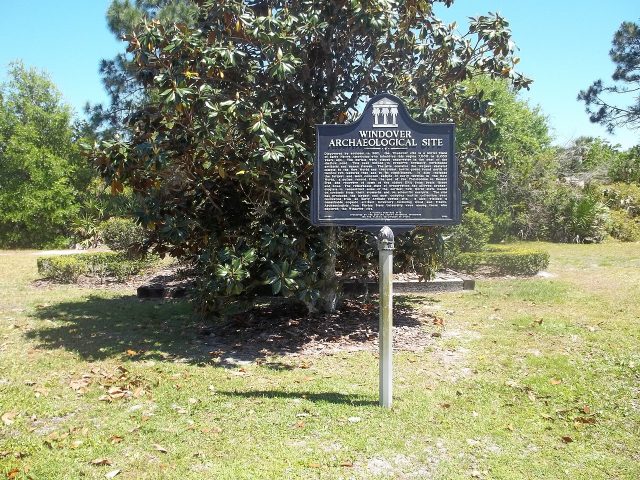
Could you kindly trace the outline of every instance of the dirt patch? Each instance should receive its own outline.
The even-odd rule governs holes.
[[[378,456],[362,461],[354,462],[354,468],[355,472],[359,478],[369,478],[373,476],[377,478],[392,478],[407,479],[411,478],[420,479],[432,478],[437,471],[439,463],[449,455],[446,450],[439,442],[439,448],[429,446],[426,450],[429,459],[425,462],[420,462],[413,456],[409,456],[402,454],[396,454],[389,458]]]
[[[346,300],[341,308],[334,313],[309,316],[303,306],[287,304],[260,306],[242,314],[236,315],[220,326],[202,326],[198,334],[206,339],[206,343],[222,361],[250,361],[257,358],[275,355],[316,355],[358,351],[376,351],[378,347],[378,324],[379,320],[377,304]],[[394,309],[393,350],[421,351],[435,342],[434,336],[440,335],[430,316],[422,316],[416,309],[398,305]]]

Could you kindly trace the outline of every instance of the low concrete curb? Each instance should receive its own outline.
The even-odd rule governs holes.
[[[394,294],[424,294],[462,291],[475,289],[475,280],[471,278],[450,275],[440,276],[433,280],[425,281],[396,279],[393,283]],[[350,293],[363,293],[367,290],[371,293],[378,291],[378,283],[374,281],[366,281],[366,287],[364,282],[352,281],[354,282],[345,282],[344,287],[345,292]]]

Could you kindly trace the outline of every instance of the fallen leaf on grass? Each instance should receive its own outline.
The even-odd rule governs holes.
[[[549,380],[552,385],[558,385],[562,383],[562,380],[560,379],[553,378]]]
[[[81,395],[87,392],[91,382],[90,378],[85,378],[83,375],[83,378],[76,380],[70,381],[69,385],[77,394]]]
[[[342,467],[353,467],[353,462],[351,461],[344,461],[340,463],[341,468]]]
[[[145,391],[143,387],[137,387],[133,392],[133,397],[138,398],[144,396],[146,392]]]
[[[311,464],[310,462],[308,466],[311,468],[321,468],[321,465],[319,463],[313,462]]]
[[[574,422],[574,425],[576,429],[578,429],[585,425],[592,425],[596,423],[596,421],[595,417],[577,417]]]
[[[123,398],[129,394],[130,394],[130,392],[119,387],[110,387],[107,392],[110,398],[114,399],[118,399]]]
[[[591,412],[591,410],[589,406],[588,405],[584,405],[582,408],[583,413],[588,414],[592,413]]]
[[[115,444],[119,443],[123,441],[123,437],[116,435],[114,435],[110,437],[109,440],[111,444]]]
[[[439,407],[446,409],[450,408],[452,406],[448,403],[443,403],[439,405],[441,406]]]
[[[110,479],[112,479],[121,473],[121,470],[117,469],[119,470],[114,470],[109,472],[105,474],[105,478]]]
[[[94,466],[106,466],[111,465],[112,462],[107,458],[98,458],[91,461],[90,464]]]
[[[168,453],[168,450],[162,446],[158,444],[152,444],[152,447],[157,451],[163,453]]]
[[[187,409],[184,408],[184,407],[177,405],[173,405],[172,408],[179,414],[184,415],[188,413]]]
[[[71,443],[69,448],[74,449],[76,449],[80,447],[83,443],[83,441],[81,440],[75,440],[72,442]]]
[[[12,480],[16,478],[16,477],[20,471],[18,468],[13,468],[7,473],[7,477],[5,477],[9,480]]]
[[[0,459],[6,458],[8,457],[12,457],[19,460],[29,456],[29,454],[28,453],[17,451],[19,452],[4,451],[0,451]]]
[[[34,389],[34,393],[36,398],[40,398],[41,396],[46,397],[48,396],[49,390],[43,387],[37,387]]]
[[[585,424],[595,424],[596,422],[596,418],[594,417],[577,417],[575,420],[578,422]]]
[[[133,356],[138,355],[138,352],[134,350],[130,349],[129,349],[125,352],[127,356]]]
[[[4,413],[1,417],[2,421],[6,426],[12,425],[14,422],[18,414],[18,412],[12,411]]]
[[[568,436],[562,436],[561,438],[564,443],[572,443],[574,441],[572,437]]]

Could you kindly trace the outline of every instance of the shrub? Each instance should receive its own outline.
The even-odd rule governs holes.
[[[108,252],[93,253],[39,257],[37,261],[38,271],[43,277],[50,278],[62,283],[75,283],[81,275],[100,278],[113,277],[120,281],[139,273],[144,269],[157,263],[157,257],[150,256],[142,258],[131,259],[122,253]]]
[[[633,218],[630,215],[623,211],[617,211],[615,210],[610,213],[610,221],[608,227],[609,234],[614,238],[624,242],[629,242],[640,241],[640,221]]]
[[[461,224],[452,229],[452,234],[447,244],[447,248],[454,252],[479,252],[485,248],[492,234],[492,224],[488,215],[470,209],[463,213]]]
[[[43,257],[38,257],[37,262],[38,272],[43,276],[64,283],[74,283],[84,272],[86,267],[83,262],[79,261],[76,255],[59,255],[61,256]]]
[[[144,238],[144,231],[142,227],[129,218],[113,217],[103,223],[100,229],[100,235],[105,245],[117,252],[128,252],[133,245],[141,243]]]
[[[592,243],[600,243],[606,235],[606,229],[608,217],[608,209],[601,201],[600,195],[592,188],[588,188],[583,191],[567,186],[561,186],[551,195],[547,204],[548,212],[548,238],[553,241],[561,242]]]
[[[640,146],[636,146],[620,154],[613,160],[609,168],[608,175],[613,181],[622,182],[633,182],[640,183]]]
[[[625,183],[615,183],[603,187],[601,193],[608,207],[615,210],[624,210],[629,216],[638,217],[640,216],[640,185]]]
[[[394,269],[399,273],[413,272],[418,274],[419,278],[423,280],[430,280],[434,278],[439,266],[445,252],[445,243],[442,234],[442,227],[426,227],[422,226],[414,229],[406,235],[396,236],[394,256]],[[376,248],[374,243],[372,250],[377,257]]]
[[[549,254],[543,251],[533,249],[493,248],[492,250],[481,252],[464,252],[457,255],[450,263],[451,268],[467,273],[474,273],[481,269],[487,270],[491,273],[495,274],[512,275],[534,275],[540,271],[548,267],[549,261]]]
[[[485,252],[466,252],[464,253],[459,253],[448,261],[447,266],[457,271],[468,273],[473,273],[477,271],[483,263],[484,255]]]

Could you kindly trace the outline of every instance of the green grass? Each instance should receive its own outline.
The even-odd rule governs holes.
[[[126,290],[89,290],[67,285],[38,290],[30,285],[36,277],[36,256],[23,250],[0,254],[0,414],[9,413],[0,424],[0,475],[39,479],[105,478],[105,474],[119,469],[118,479],[254,479],[425,478],[448,479],[638,479],[640,470],[640,243],[597,245],[534,244],[550,252],[552,278],[481,280],[475,292],[399,298],[424,313],[436,311],[445,321],[445,331],[426,352],[396,352],[394,409],[387,411],[377,407],[377,357],[368,351],[320,357],[287,356],[227,369],[213,362],[185,303],[139,302]],[[132,392],[131,398],[101,399],[114,386]],[[91,465],[97,459],[107,459],[111,465]]]

